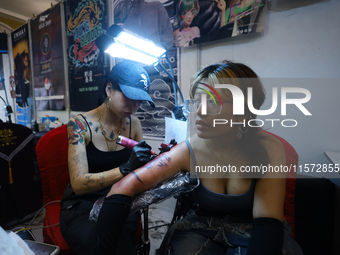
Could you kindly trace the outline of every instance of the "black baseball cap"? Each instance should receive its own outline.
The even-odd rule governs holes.
[[[128,98],[132,100],[148,101],[151,107],[155,108],[155,104],[149,95],[150,79],[148,74],[145,69],[136,63],[131,61],[123,61],[114,66],[111,71],[108,78],[118,84],[123,94]]]

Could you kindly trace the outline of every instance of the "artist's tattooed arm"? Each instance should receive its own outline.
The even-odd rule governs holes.
[[[85,133],[87,130],[87,126],[86,122],[82,119],[77,117],[73,118],[72,117],[68,123],[67,129],[68,131],[68,136],[69,144],[76,145],[78,145],[78,143],[83,144],[85,144]]]
[[[69,142],[68,157],[68,162],[70,178],[71,184],[74,191],[77,195],[81,195],[94,192],[110,186],[115,182],[121,179],[122,177],[118,169],[114,169],[107,171],[99,173],[89,173],[88,165],[88,161],[86,151],[86,133],[89,128],[84,120],[80,116],[79,118],[75,117],[70,120],[68,124],[68,138]],[[92,123],[88,121],[90,127]]]

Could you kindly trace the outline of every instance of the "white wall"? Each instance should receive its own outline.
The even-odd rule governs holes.
[[[338,12],[340,5],[340,0],[321,1],[310,1],[304,0],[288,1],[283,5],[283,1],[277,0],[271,4],[276,7],[266,12],[265,22],[265,32],[261,34],[254,34],[231,38],[181,49],[181,78],[180,83],[183,93],[188,98],[187,93],[190,81],[198,66],[202,67],[226,59],[244,63],[249,66],[262,78],[315,78],[310,80],[301,79],[302,86],[311,91],[312,97],[306,106],[313,115],[309,118],[302,118],[298,111],[288,117],[301,121],[296,128],[273,128],[269,130],[290,142],[299,154],[299,163],[330,163],[323,154],[325,150],[340,151],[340,137],[338,129],[340,122],[339,114],[340,106],[339,100],[340,90],[340,51],[339,47],[340,31],[340,16]],[[265,82],[264,87],[268,91],[276,84]],[[278,113],[270,117],[284,118]],[[271,98],[264,105],[271,105]],[[339,78],[332,81],[325,78]],[[339,178],[340,174],[331,176]],[[297,5],[302,7],[292,8]],[[280,11],[279,6],[283,6]]]

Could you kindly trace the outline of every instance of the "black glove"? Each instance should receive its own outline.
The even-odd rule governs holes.
[[[121,173],[125,176],[128,174],[132,171],[144,165],[154,158],[151,154],[151,147],[143,140],[141,140],[138,144],[133,147],[131,153],[130,157],[127,162],[119,166],[119,169]]]

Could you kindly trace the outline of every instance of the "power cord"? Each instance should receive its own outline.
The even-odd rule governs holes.
[[[36,227],[31,227],[32,224],[37,217],[40,212],[48,205],[54,203],[59,203],[62,201],[60,200],[55,200],[46,204],[39,209],[28,225],[29,226],[24,227],[17,227],[10,230],[17,234],[24,240],[29,240],[36,241],[36,239],[34,235],[31,230],[38,229],[42,229],[51,227],[59,225],[59,223],[53,224],[48,226]],[[18,229],[19,228],[19,230],[15,230]]]

